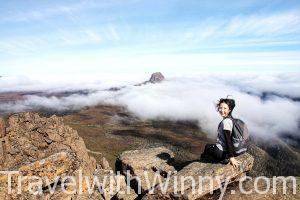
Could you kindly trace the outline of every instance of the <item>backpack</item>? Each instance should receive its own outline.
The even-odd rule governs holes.
[[[233,123],[233,127],[231,136],[234,148],[233,148],[236,154],[240,154],[246,151],[249,137],[249,134],[247,126],[242,120],[236,118],[230,117],[232,119]]]

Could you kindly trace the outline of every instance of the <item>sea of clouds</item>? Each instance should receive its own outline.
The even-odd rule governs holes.
[[[300,74],[283,73],[261,74],[239,74],[235,73],[229,74],[217,74],[215,73],[190,76],[180,76],[166,77],[165,81],[159,84],[148,84],[140,86],[134,86],[134,84],[142,82],[145,77],[103,80],[92,79],[76,81],[70,81],[62,80],[49,83],[49,80],[34,80],[24,77],[0,77],[0,92],[17,91],[41,91],[54,92],[76,90],[90,90],[89,94],[75,94],[63,97],[46,97],[34,95],[28,95],[25,99],[14,102],[4,102],[0,104],[0,110],[3,112],[16,112],[38,108],[44,108],[62,111],[72,109],[72,110],[104,103],[124,106],[130,111],[142,119],[196,120],[197,120],[201,129],[209,133],[215,134],[217,126],[221,119],[215,108],[216,101],[221,98],[231,94],[236,101],[236,106],[232,116],[240,118],[246,122],[251,133],[263,136],[273,136],[282,133],[288,133],[299,135],[300,109]],[[118,91],[108,91],[109,87],[127,86]]]

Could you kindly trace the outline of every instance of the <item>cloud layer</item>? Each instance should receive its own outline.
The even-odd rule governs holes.
[[[39,84],[29,79],[23,79],[23,88],[17,86],[19,79],[2,79],[1,84],[5,84],[13,89],[25,90],[29,88],[33,89],[38,85],[40,86],[34,89],[44,89],[50,91],[61,91],[72,88],[72,90],[81,89],[86,89],[94,91],[86,95],[76,94],[64,97],[42,97],[33,95],[27,96],[25,100],[0,104],[1,111],[20,111],[41,108],[47,108],[55,110],[62,110],[79,109],[85,106],[91,106],[103,103],[107,103],[117,105],[122,105],[142,119],[197,120],[201,128],[209,133],[214,134],[217,126],[221,119],[216,111],[214,106],[218,99],[231,94],[236,100],[237,105],[233,113],[237,117],[243,119],[248,125],[251,133],[266,136],[273,136],[282,133],[290,133],[299,135],[300,107],[300,102],[294,99],[300,98],[300,74],[266,74],[262,75],[256,74],[249,75],[243,74],[204,74],[200,76],[172,77],[160,84],[149,84],[138,87],[132,86],[133,80],[121,82],[128,85],[123,90],[112,92],[103,89],[113,86],[119,86],[122,84],[113,85],[117,83],[106,83],[95,80],[85,84],[74,84],[58,83],[55,85]],[[266,98],[262,98],[264,94],[268,94]]]

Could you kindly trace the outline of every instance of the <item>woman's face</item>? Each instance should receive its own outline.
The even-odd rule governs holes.
[[[221,116],[224,118],[228,116],[231,110],[230,110],[228,105],[227,104],[223,102],[224,103],[221,103],[218,110]]]

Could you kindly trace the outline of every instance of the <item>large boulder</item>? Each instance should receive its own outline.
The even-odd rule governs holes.
[[[143,199],[198,199],[203,196],[215,190],[220,188],[224,183],[228,184],[241,178],[252,168],[254,160],[250,154],[246,153],[235,158],[240,161],[242,161],[238,169],[234,169],[232,165],[228,163],[227,165],[222,164],[210,163],[194,162],[188,165],[181,170],[176,174],[172,176],[163,183],[155,187],[154,190],[150,191]]]
[[[129,178],[133,181],[130,182],[131,186],[135,188],[136,192],[140,193],[146,193],[149,189],[153,187],[159,183],[164,181],[166,176],[175,172],[175,168],[172,165],[173,160],[174,156],[173,152],[163,147],[156,147],[158,148],[153,148],[137,150],[123,152],[118,158],[116,162],[116,170],[121,171],[121,173],[127,177],[131,177]],[[139,191],[139,187],[139,183],[141,190]]]
[[[15,172],[11,179],[8,178],[7,173],[0,174],[0,199],[101,199],[110,199],[112,198],[133,199],[137,196],[132,190],[131,193],[121,192],[122,189],[126,188],[125,177],[121,175],[115,175],[104,157],[100,165],[96,165],[96,160],[90,156],[82,138],[78,135],[77,131],[63,124],[62,118],[55,116],[49,118],[41,117],[36,113],[23,113],[15,114],[6,119],[0,118],[0,171]],[[35,183],[35,187],[43,191],[37,195],[33,195],[31,191],[34,177],[39,180]],[[10,194],[7,187],[10,182],[13,190]],[[56,185],[55,189],[51,194],[49,189]],[[21,186],[19,182],[23,177],[26,177]],[[16,189],[20,185],[21,192],[19,195]],[[62,185],[63,182],[76,184],[70,184]],[[75,178],[73,181],[67,177]],[[117,187],[119,183],[120,187]]]
[[[83,139],[79,136],[76,130],[74,130],[70,127],[63,124],[62,118],[54,116],[49,118],[41,117],[37,114],[27,112],[13,115],[9,117],[6,123],[6,128],[2,132],[2,148],[0,151],[2,154],[0,160],[4,161],[0,165],[0,169],[4,170],[9,169],[17,169],[22,165],[37,161],[59,152],[71,152],[75,155],[77,164],[77,169],[81,169],[88,175],[92,175],[96,167],[96,162],[94,158],[89,156]],[[5,124],[3,121],[2,124]]]
[[[95,175],[95,176],[99,178],[100,183],[103,183],[101,192],[104,199],[118,199],[129,200],[133,200],[137,198],[137,195],[134,190],[129,187],[126,183],[125,176],[118,174],[117,175],[111,170],[107,170],[99,169],[101,170],[96,170]]]
[[[4,173],[4,172],[1,173],[0,178],[1,192],[9,192],[11,194],[5,196],[12,198],[26,194],[31,190],[33,194],[39,190],[45,190],[52,185],[54,185],[50,187],[57,189],[58,183],[62,181],[62,178],[73,174],[77,167],[76,159],[74,154],[65,152],[61,152],[52,155],[46,158],[33,162],[29,164],[25,164],[16,169],[12,171],[10,170]],[[8,190],[9,187],[13,190],[18,189],[20,194],[20,195],[17,195],[16,192],[10,192]]]

